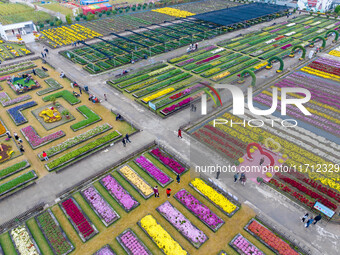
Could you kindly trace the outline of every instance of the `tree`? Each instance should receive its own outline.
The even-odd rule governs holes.
[[[48,24],[50,24],[50,26],[54,26],[54,22],[52,21]]]
[[[61,26],[62,25],[62,21],[60,20],[59,20],[55,22],[56,26]]]
[[[72,22],[71,15],[69,14],[67,15],[66,16],[66,20],[67,24],[72,24]]]
[[[340,5],[339,5],[335,7],[335,12],[339,14],[340,10]]]
[[[76,21],[80,21],[80,17],[78,15],[75,19]]]

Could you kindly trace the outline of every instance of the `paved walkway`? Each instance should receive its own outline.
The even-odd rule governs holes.
[[[103,93],[107,93],[108,101],[103,103],[105,107],[119,112],[122,116],[127,117],[142,130],[131,138],[133,143],[124,148],[121,144],[116,144],[110,148],[85,159],[58,174],[52,173],[38,180],[37,184],[0,202],[0,225],[40,202],[50,204],[54,203],[57,194],[81,181],[87,177],[107,168],[124,157],[154,140],[166,146],[169,151],[181,157],[191,165],[226,164],[226,160],[219,156],[204,145],[194,140],[185,133],[183,139],[177,138],[177,131],[178,127],[197,121],[200,117],[200,109],[193,115],[188,109],[166,119],[162,119],[135,102],[128,99],[112,88],[105,85],[105,81],[121,71],[116,70],[100,75],[90,75],[58,54],[58,50],[51,50],[47,60],[59,70],[63,70],[67,76],[76,81],[82,86],[88,85],[91,92],[102,98]],[[299,221],[305,210],[299,207],[295,207],[292,202],[281,197],[254,183],[250,183],[245,187],[232,184],[233,173],[221,173],[221,180],[241,201],[253,207],[281,227],[285,232],[290,233],[302,244],[309,247],[313,255],[327,254],[331,255],[339,254],[340,226],[330,224],[324,226],[324,223],[305,229]],[[166,59],[185,52],[185,47],[137,63],[131,66],[135,69],[150,63]],[[200,47],[235,36],[239,31],[200,43]],[[269,25],[265,23],[243,30],[242,33],[253,31]],[[42,49],[41,45],[34,43],[29,46],[39,55]],[[281,17],[276,23],[287,19]]]

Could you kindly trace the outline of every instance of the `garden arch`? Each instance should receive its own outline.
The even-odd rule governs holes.
[[[254,86],[256,85],[256,77],[254,72],[248,69],[246,69],[242,71],[240,75],[240,79],[239,83],[243,83],[244,81],[244,77],[247,73],[248,74],[252,77],[252,81],[251,85]]]
[[[280,57],[276,56],[271,57],[268,61],[268,65],[266,67],[267,69],[271,69],[272,67],[272,63],[275,59],[276,60],[280,62],[280,66],[278,70],[275,72],[279,72],[278,73],[283,71],[284,66],[284,62],[283,61]]]
[[[305,58],[306,54],[306,50],[303,46],[299,45],[297,45],[293,47],[290,55],[288,56],[293,57],[294,57],[295,53],[296,48],[297,49],[301,49],[302,50],[302,54],[301,58],[298,59],[301,60]]]
[[[327,40],[329,34],[333,33],[334,31],[335,35],[335,39],[332,41],[335,42],[338,40],[339,36],[339,32],[335,30],[328,30],[325,35],[325,40]]]
[[[325,48],[326,44],[326,42],[325,38],[324,38],[320,36],[316,36],[316,37],[312,39],[312,41],[310,45],[312,47],[314,47],[314,44],[317,39],[319,39],[323,41],[322,46],[322,48]]]

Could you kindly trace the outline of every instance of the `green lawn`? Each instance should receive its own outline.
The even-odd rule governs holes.
[[[42,7],[56,12],[60,12],[61,14],[68,15],[68,14],[72,16],[73,16],[73,12],[72,9],[66,8],[68,7],[63,6],[56,2],[53,2],[49,4],[41,4],[41,2],[38,3],[38,5]]]

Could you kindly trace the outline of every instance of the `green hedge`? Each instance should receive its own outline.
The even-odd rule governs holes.
[[[85,117],[86,119],[72,125],[71,124],[71,129],[74,131],[76,131],[94,123],[102,119],[101,118],[98,114],[95,113],[85,105],[83,105],[79,107],[78,106],[77,110],[82,113]]]
[[[49,100],[53,97],[57,98],[61,97],[65,99],[66,101],[72,105],[76,104],[81,102],[80,99],[79,99],[73,95],[70,91],[66,90],[65,90],[58,92],[44,97],[42,98],[44,102],[51,101]]]
[[[2,194],[21,185],[25,182],[31,180],[35,179],[36,177],[34,170],[31,171],[26,173],[25,173],[16,178],[9,181],[0,185],[0,195],[4,195]]]
[[[53,170],[68,161],[76,159],[78,157],[83,154],[88,153],[95,149],[95,148],[105,144],[121,136],[121,134],[116,131],[114,131],[104,136],[79,148],[68,153],[46,164],[46,167],[47,165],[49,171]]]
[[[10,175],[15,172],[19,170],[19,169],[23,169],[22,170],[30,166],[30,164],[26,161],[22,161],[20,162],[15,164],[2,170],[0,170],[0,179],[5,176]]]

